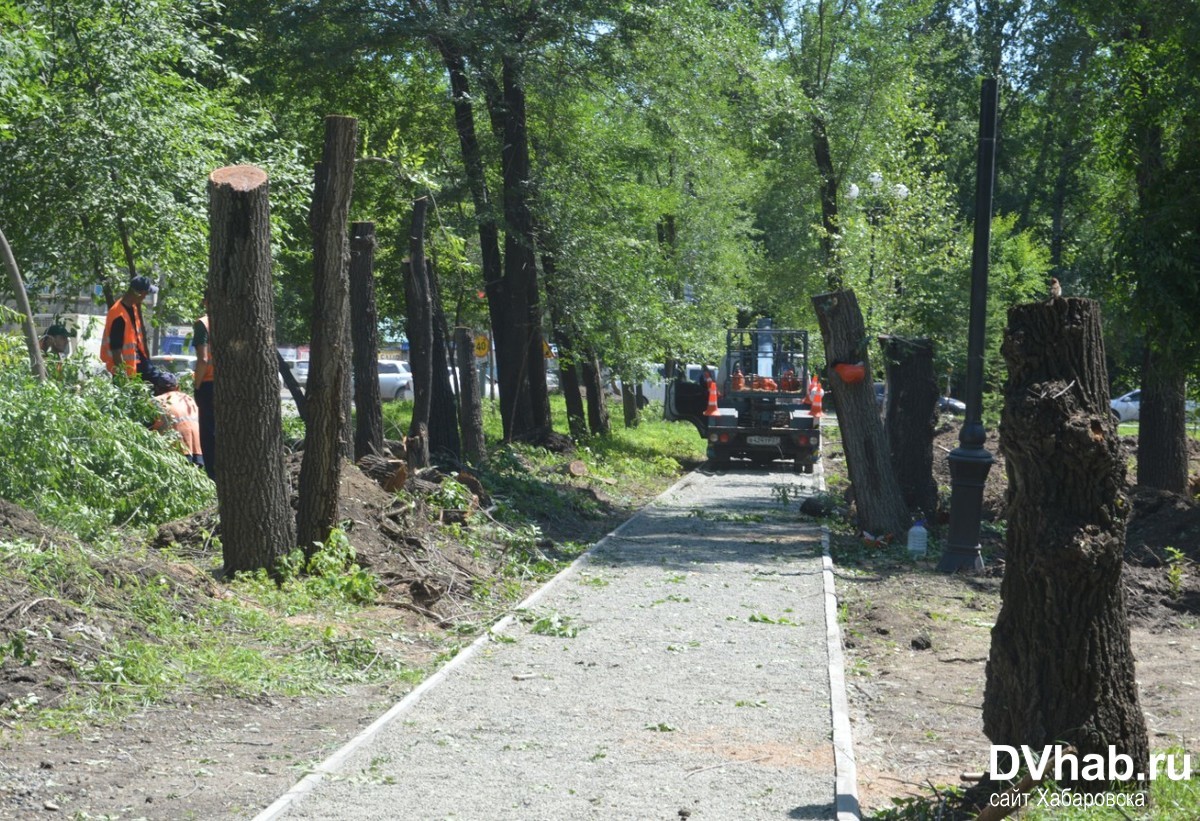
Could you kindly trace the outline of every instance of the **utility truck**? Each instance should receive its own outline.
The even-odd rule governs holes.
[[[820,434],[818,419],[813,416],[809,393],[810,377],[808,331],[763,327],[726,330],[726,354],[714,392],[703,377],[698,381],[679,379],[667,384],[664,405],[665,419],[691,422],[707,441],[708,462],[717,467],[727,466],[732,458],[746,459],[761,466],[780,460],[792,461],[797,472],[811,473],[819,458]]]

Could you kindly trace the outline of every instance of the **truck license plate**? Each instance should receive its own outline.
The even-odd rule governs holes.
[[[779,437],[765,436],[749,435],[746,440],[748,445],[757,446],[779,446]]]

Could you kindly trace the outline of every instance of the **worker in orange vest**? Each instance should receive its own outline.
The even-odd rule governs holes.
[[[210,479],[215,479],[215,430],[214,407],[214,387],[213,383],[214,371],[210,333],[210,322],[207,313],[208,301],[206,296],[202,302],[206,312],[193,325],[193,344],[196,354],[196,360],[194,368],[194,392],[199,411],[200,442],[204,456],[204,467]]]
[[[101,345],[100,356],[110,374],[116,374],[119,365],[127,376],[139,375],[153,386],[155,377],[159,375],[158,369],[151,365],[141,307],[147,296],[157,292],[157,287],[145,276],[133,276],[127,290],[110,308],[107,314]]]
[[[172,373],[163,371],[156,379],[154,386],[155,400],[162,409],[162,415],[151,424],[152,430],[162,430],[169,426],[178,434],[184,453],[193,464],[203,468],[205,461],[201,448],[197,406],[192,397],[179,390],[177,377]]]

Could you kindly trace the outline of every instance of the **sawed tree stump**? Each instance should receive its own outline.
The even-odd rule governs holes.
[[[1023,745],[1073,744],[1082,756],[1101,753],[1107,761],[1109,744],[1132,759],[1135,773],[1147,772],[1148,740],[1136,684],[1124,592],[1121,580],[1127,511],[1124,456],[1111,419],[1099,306],[1092,300],[1059,298],[1010,308],[1002,350],[1009,372],[1000,429],[1000,448],[1006,457],[1009,491],[1003,602],[992,636],[983,713],[985,733],[994,744]],[[1101,792],[1108,784],[1085,781],[1061,784],[1082,791]]]
[[[208,180],[210,233],[208,288],[214,362],[219,363],[214,381],[214,411],[218,453],[216,479],[220,513],[223,557],[226,573],[273,568],[277,558],[296,545],[288,481],[284,461],[271,271],[268,183],[266,173],[252,166],[230,166],[213,171]]]

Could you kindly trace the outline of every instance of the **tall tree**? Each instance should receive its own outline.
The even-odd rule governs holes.
[[[1181,1],[1117,3],[1104,0],[1078,0],[1084,18],[1096,26],[1109,45],[1101,65],[1108,80],[1111,106],[1101,138],[1108,158],[1134,194],[1113,201],[1120,231],[1113,262],[1115,284],[1128,295],[1131,315],[1143,332],[1142,405],[1138,447],[1138,483],[1182,493],[1187,482],[1185,398],[1186,380],[1200,358],[1200,336],[1194,319],[1200,307],[1200,229],[1196,220],[1200,191],[1195,152],[1200,143],[1200,82],[1195,71],[1200,62],[1199,28],[1191,4]]]

